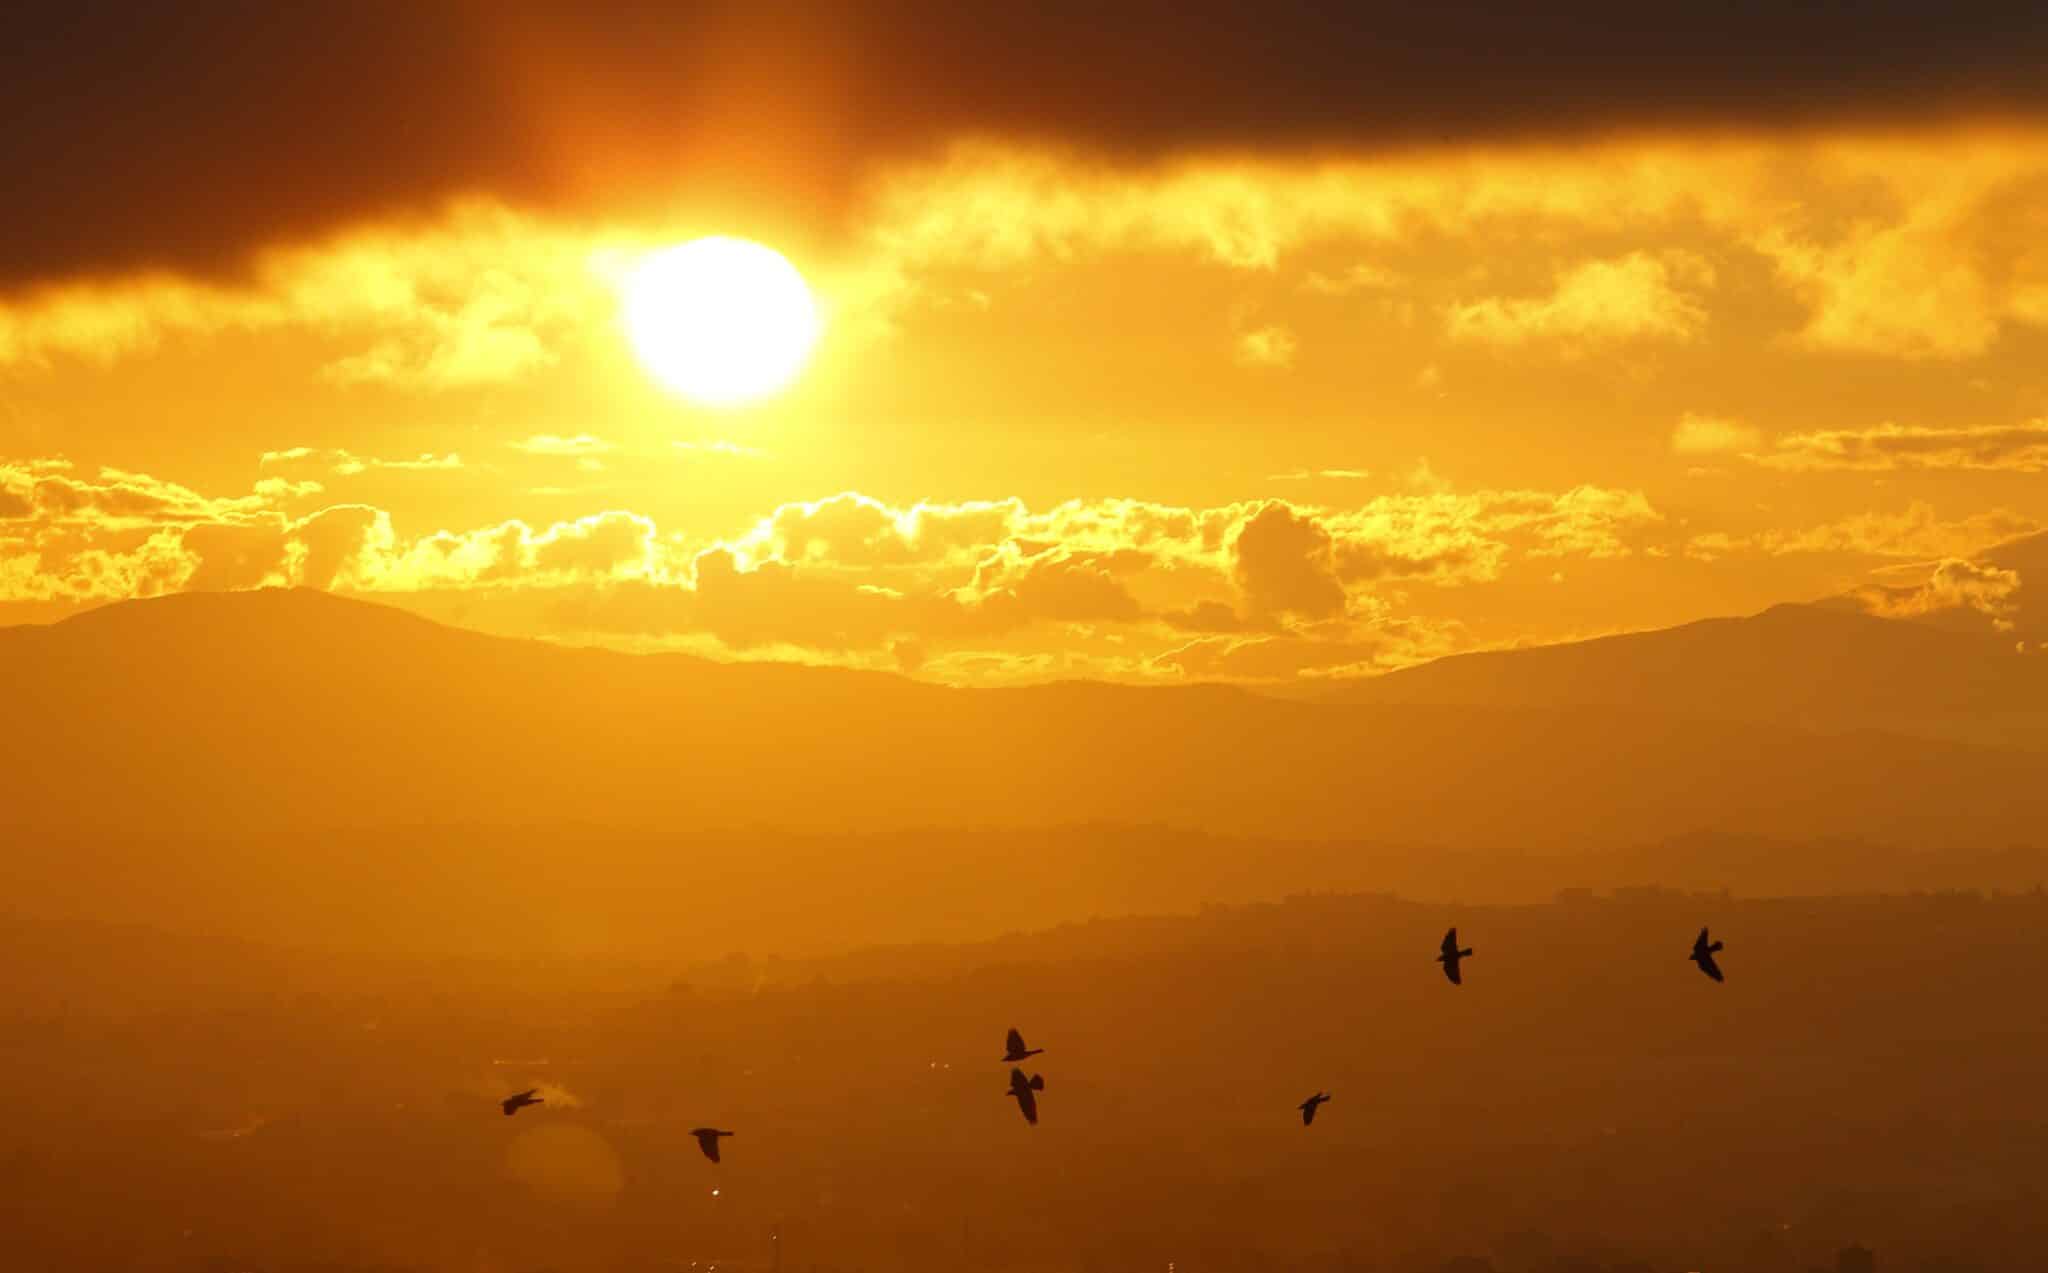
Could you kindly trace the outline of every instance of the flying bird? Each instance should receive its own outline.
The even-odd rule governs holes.
[[[1036,1125],[1038,1120],[1036,1093],[1045,1089],[1042,1075],[1033,1075],[1028,1078],[1021,1069],[1013,1066],[1008,1093],[1017,1100],[1021,1112],[1029,1124]]]
[[[699,1127],[691,1130],[690,1134],[697,1140],[704,1155],[714,1163],[720,1162],[719,1138],[733,1136],[734,1132],[707,1127]]]
[[[537,1089],[529,1089],[500,1101],[503,1114],[508,1117],[514,1115],[518,1110],[527,1106],[542,1104],[545,1100],[536,1095]]]
[[[1020,1062],[1030,1056],[1042,1053],[1044,1048],[1026,1048],[1023,1036],[1014,1026],[1008,1031],[1006,1043],[1006,1055],[1001,1059],[1008,1063]]]
[[[1460,961],[1474,953],[1471,948],[1460,949],[1458,945],[1457,929],[1453,926],[1445,935],[1436,961],[1443,964],[1446,977],[1453,985],[1461,985]]]
[[[1724,976],[1713,956],[1724,948],[1724,943],[1717,941],[1709,942],[1709,931],[1707,927],[1702,927],[1688,959],[1698,964],[1701,972],[1718,983],[1725,981]]]
[[[1312,1124],[1315,1118],[1319,1105],[1331,1099],[1330,1094],[1320,1091],[1298,1106],[1301,1112],[1303,1125],[1308,1126]]]

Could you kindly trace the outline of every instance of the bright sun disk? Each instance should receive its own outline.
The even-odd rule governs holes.
[[[703,405],[729,407],[756,401],[785,387],[799,373],[819,334],[820,320],[809,289],[793,264],[771,248],[743,239],[715,235],[651,253],[634,268],[624,287],[624,323],[635,354],[658,381],[681,396]]]

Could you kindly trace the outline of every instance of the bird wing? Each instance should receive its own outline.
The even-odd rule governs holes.
[[[1019,1054],[1025,1051],[1025,1042],[1019,1030],[1013,1027],[1008,1032],[1006,1042],[1008,1052],[1013,1055]]]
[[[1459,967],[1459,957],[1454,954],[1443,961],[1443,970],[1448,980],[1454,985],[1462,985],[1462,979]]]
[[[709,1160],[715,1163],[720,1162],[719,1137],[716,1132],[708,1131],[698,1131],[695,1135],[702,1151]]]
[[[1723,982],[1725,979],[1721,970],[1711,953],[1703,952],[1699,955],[1698,961],[1701,971],[1717,982]]]
[[[1440,948],[1445,955],[1454,956],[1458,948],[1457,929],[1454,927],[1449,930],[1444,938]]]
[[[1709,946],[1709,927],[1703,927],[1696,939],[1694,949],[1696,953],[1706,953]]]
[[[1303,1122],[1305,1126],[1312,1124],[1318,1107],[1319,1102],[1312,1098],[1300,1106]]]
[[[1036,1095],[1028,1085],[1021,1085],[1013,1091],[1023,1115],[1029,1124],[1035,1125],[1038,1120]]]

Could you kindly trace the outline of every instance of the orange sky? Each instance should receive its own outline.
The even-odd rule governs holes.
[[[1018,119],[949,88],[959,121],[852,143],[817,119],[820,101],[862,100],[833,58],[782,48],[759,78],[697,109],[692,154],[756,127],[779,155],[820,147],[818,181],[738,180],[738,162],[647,177],[654,153],[570,73],[590,49],[552,65],[506,28],[538,88],[522,125],[589,142],[586,173],[635,174],[562,186],[484,162],[461,185],[265,221],[223,211],[246,242],[198,250],[188,226],[157,251],[130,211],[12,267],[0,303],[0,622],[43,621],[107,600],[187,589],[300,583],[375,596],[476,627],[583,642],[889,667],[956,682],[1354,675],[1462,649],[1653,626],[1922,577],[2048,518],[2048,127],[2015,110],[1906,119],[1843,107],[1774,131],[1703,109],[1646,130],[1452,128],[1436,140],[1296,126],[1266,144],[1226,126],[1160,140],[1070,112]],[[633,360],[619,325],[619,279],[640,252],[712,232],[755,238],[785,252],[809,278],[827,318],[818,353],[792,390],[751,408],[707,411],[671,397]],[[165,227],[210,196],[180,188]],[[807,87],[789,99],[763,89],[776,74]]]

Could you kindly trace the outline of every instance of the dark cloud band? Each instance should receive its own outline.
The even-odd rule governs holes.
[[[829,218],[876,163],[969,133],[1055,141],[1136,158],[1189,148],[1366,147],[1691,128],[1782,128],[1860,121],[1901,125],[1967,115],[2033,115],[2048,111],[2048,11],[2037,5],[1576,3],[1572,4],[1089,4],[1060,0],[997,9],[942,0],[884,0],[863,4],[491,5],[461,0],[116,5],[30,0],[0,21],[0,164],[11,194],[0,206],[0,287],[66,275],[151,266],[228,270],[253,246],[480,192],[527,204],[784,208],[792,220]]]

